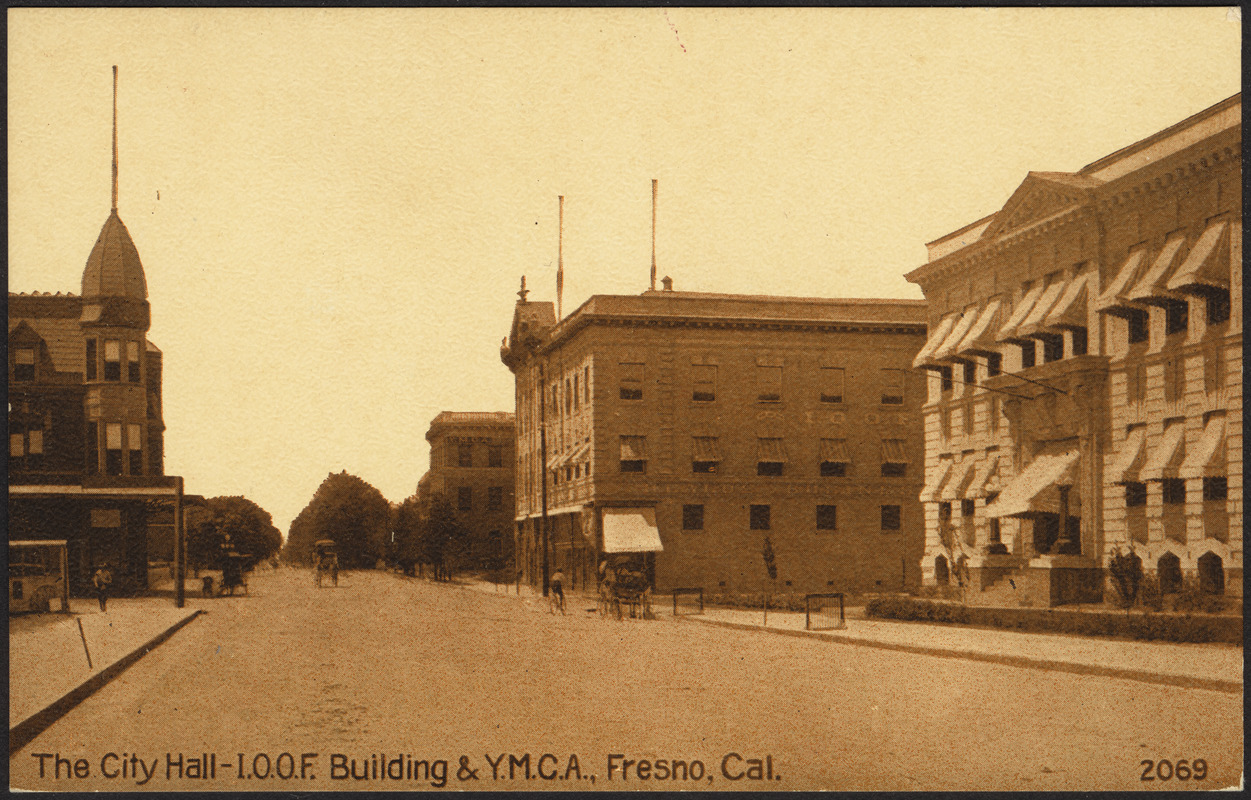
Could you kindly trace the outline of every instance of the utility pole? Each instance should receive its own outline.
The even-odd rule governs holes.
[[[174,552],[175,566],[174,573],[176,607],[183,608],[185,604],[186,546],[183,503],[184,495],[184,477],[178,475],[175,479],[174,530]]]
[[[546,422],[545,408],[546,386],[545,373],[543,361],[539,360],[540,433],[541,504],[541,531],[540,535],[542,552],[541,563],[541,575],[542,593],[544,597],[548,596],[549,590],[548,531],[548,504],[547,481],[548,480]]]

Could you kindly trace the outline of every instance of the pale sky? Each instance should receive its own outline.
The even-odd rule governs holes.
[[[8,10],[9,290],[81,292],[81,270],[110,208],[112,64],[119,67],[120,211],[144,262],[152,311],[151,341],[163,350],[167,473],[185,475],[188,492],[209,496],[243,494],[271,512],[283,533],[328,473],[347,469],[396,502],[411,494],[429,462],[424,432],[439,410],[513,410],[513,377],[497,358],[523,273],[536,301],[554,299],[558,195],[565,195],[565,313],[595,293],[637,293],[647,288],[651,244],[651,178],[659,179],[657,262],[679,290],[837,297],[921,297],[901,275],[925,262],[925,243],[997,210],[1030,171],[1071,171],[1239,92],[1241,38],[1237,10],[1214,8],[1133,9],[157,10]]]

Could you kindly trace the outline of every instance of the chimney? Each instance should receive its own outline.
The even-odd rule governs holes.
[[[662,280],[663,291],[669,292],[673,292],[673,281],[671,277],[665,276]]]

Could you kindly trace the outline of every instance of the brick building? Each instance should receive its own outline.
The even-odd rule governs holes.
[[[559,323],[549,302],[527,302],[524,289],[500,357],[515,375],[517,459],[516,542],[519,568],[531,584],[541,584],[544,504],[548,521],[548,564],[562,569],[574,588],[596,585],[598,561],[608,552],[636,561],[659,591],[681,586],[702,586],[709,591],[755,591],[768,583],[761,553],[766,534],[772,541],[778,565],[777,588],[798,592],[902,587],[918,584],[923,528],[917,494],[921,485],[920,395],[905,379],[925,336],[923,300],[833,300],[676,292],[667,288],[634,296],[594,296]]]
[[[507,562],[512,556],[512,523],[514,499],[514,415],[507,412],[464,412],[442,411],[433,419],[426,434],[430,447],[430,469],[419,481],[417,495],[425,510],[436,495],[442,495],[450,501],[459,521],[467,531],[466,566],[488,567]]]
[[[929,244],[929,262],[909,274],[929,299],[931,335],[915,362],[930,372],[924,409],[926,457],[924,583],[953,582],[953,568],[967,568],[975,601],[1057,603],[1100,599],[1105,587],[1104,567],[1110,554],[1133,549],[1169,592],[1193,575],[1207,591],[1241,592],[1242,551],[1241,106],[1240,94],[1072,173],[1030,173],[1000,211]]]
[[[70,591],[79,594],[87,592],[95,565],[111,564],[117,591],[130,592],[146,587],[149,538],[159,543],[157,555],[168,558],[182,490],[180,478],[164,475],[164,424],[161,405],[162,353],[145,337],[151,323],[145,276],[136,247],[117,212],[116,129],[114,135],[113,206],[83,269],[81,295],[44,293],[8,294],[8,424],[10,439],[8,466],[8,532],[10,540],[67,539]]]

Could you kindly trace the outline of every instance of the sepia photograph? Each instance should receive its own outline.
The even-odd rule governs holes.
[[[1241,6],[1072,8],[11,8],[7,10],[8,790],[49,792],[706,791],[1156,791],[1241,789],[1244,785]]]

